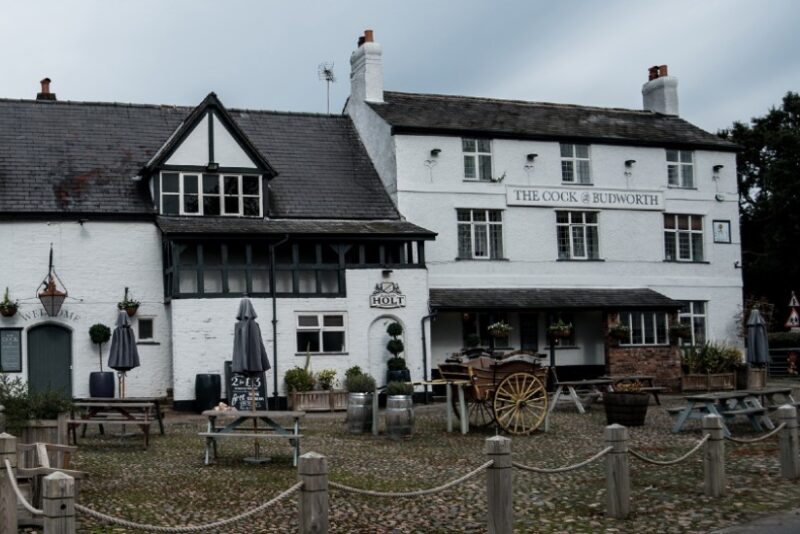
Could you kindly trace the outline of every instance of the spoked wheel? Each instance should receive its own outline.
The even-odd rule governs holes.
[[[534,374],[525,372],[517,372],[508,376],[500,383],[495,392],[493,404],[493,410],[494,416],[500,426],[507,432],[513,434],[529,434],[538,428],[544,420],[547,413],[548,401],[547,393],[544,385]]]
[[[466,407],[468,415],[469,426],[475,428],[482,428],[490,426],[494,422],[491,402],[486,400],[472,399],[466,399]],[[456,414],[461,417],[459,402],[457,396],[454,396],[452,403]]]

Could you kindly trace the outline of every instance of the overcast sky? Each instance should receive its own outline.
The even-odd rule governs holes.
[[[0,9],[0,98],[34,98],[41,78],[49,75],[59,99],[195,105],[211,90],[229,107],[325,112],[325,87],[316,74],[319,63],[332,61],[339,80],[332,87],[331,110],[339,113],[349,92],[349,56],[361,31],[371,27],[384,50],[385,87],[390,90],[469,95],[628,108],[641,108],[641,86],[651,65],[669,64],[669,73],[678,77],[681,116],[710,131],[765,113],[789,90],[800,92],[800,0],[548,1],[460,0],[456,2],[338,0],[329,2],[165,0],[114,1],[110,0],[5,0]]]

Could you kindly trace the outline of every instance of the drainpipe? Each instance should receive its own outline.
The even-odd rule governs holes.
[[[273,389],[274,409],[278,410],[278,371],[277,330],[277,305],[275,279],[275,248],[285,243],[289,240],[289,234],[286,234],[283,239],[275,243],[270,246],[270,282],[272,305],[272,320],[273,346]]]
[[[427,382],[428,380],[427,353],[425,327],[425,321],[435,318],[439,312],[434,311],[433,312],[421,318],[421,333],[422,345],[423,367],[423,380]],[[428,402],[428,384],[424,385],[425,401],[426,405]]]

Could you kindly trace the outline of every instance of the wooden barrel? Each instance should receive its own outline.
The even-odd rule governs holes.
[[[386,433],[392,439],[398,439],[410,437],[413,432],[413,426],[414,422],[412,397],[409,395],[393,395],[387,397],[385,416]]]
[[[604,402],[608,425],[616,423],[625,426],[640,426],[644,425],[649,402],[649,393],[608,392],[604,394]]]
[[[372,431],[372,409],[373,393],[349,393],[348,397],[347,414],[347,425],[348,431],[352,434],[361,434]]]

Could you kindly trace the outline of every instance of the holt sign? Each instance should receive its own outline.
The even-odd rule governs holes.
[[[397,283],[389,282],[377,283],[373,292],[370,297],[370,306],[376,308],[400,308],[406,306],[406,296],[402,294]]]

